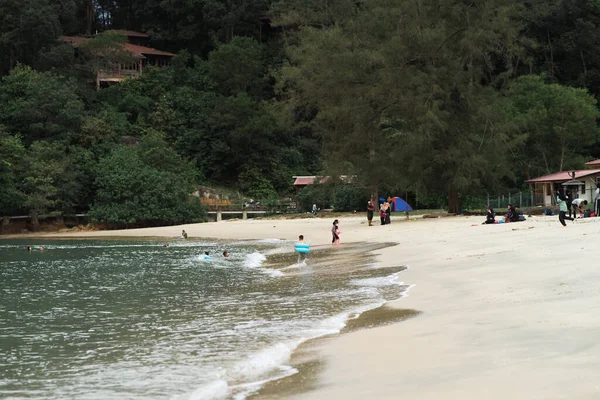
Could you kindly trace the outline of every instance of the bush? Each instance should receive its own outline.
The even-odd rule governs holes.
[[[146,164],[135,149],[120,147],[99,162],[95,183],[98,188],[94,205],[90,209],[89,215],[94,221],[111,223],[116,225],[143,224],[149,225],[191,222],[200,222],[206,220],[206,210],[198,198],[189,197],[194,187],[194,183],[189,174],[172,172],[161,170]]]
[[[365,210],[369,197],[368,189],[359,188],[349,185],[342,185],[336,186],[329,184],[321,184],[319,185],[311,185],[307,186],[298,194],[298,198],[304,211],[310,211],[315,203],[319,209],[325,209],[332,208],[336,211],[344,211]]]
[[[341,185],[336,188],[334,192],[334,209],[337,211],[352,211],[359,210],[361,211],[366,210],[370,195],[368,190],[364,188],[360,188],[348,185]]]

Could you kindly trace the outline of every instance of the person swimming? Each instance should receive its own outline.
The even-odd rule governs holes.
[[[202,257],[205,260],[210,260],[212,259],[208,251],[206,251]]]
[[[225,258],[229,257],[229,253],[228,251],[224,251],[223,253],[223,257],[225,257]]]

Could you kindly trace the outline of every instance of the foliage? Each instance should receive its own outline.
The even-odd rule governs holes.
[[[446,206],[454,212],[478,202],[477,194],[521,187],[525,179],[562,169],[577,169],[593,157],[600,158],[600,139],[597,131],[598,107],[592,96],[600,97],[600,8],[597,0],[520,1],[398,0],[200,0],[178,1],[148,0],[5,0],[0,3],[0,214],[91,212],[100,220],[121,224],[147,224],[189,222],[205,215],[189,197],[199,184],[226,186],[267,202],[292,193],[292,175],[356,175],[355,187],[334,183],[306,187],[298,196],[308,210],[315,202],[320,208],[364,209],[366,188],[374,198],[380,192],[418,194],[420,208]],[[144,67],[143,75],[97,91],[81,64],[94,71],[135,60],[123,48],[122,28],[150,34],[150,46],[178,54],[167,68]],[[76,49],[58,39],[61,34],[87,36],[87,43]]]
[[[190,194],[193,189],[193,181],[186,179],[186,175],[158,169],[143,161],[144,156],[148,156],[148,151],[139,151],[129,147],[122,146],[116,148],[106,157],[100,160],[95,183],[98,188],[96,200],[90,209],[90,215],[94,220],[122,225],[139,223],[154,224],[168,224],[186,222],[199,222],[205,219],[205,210],[197,198],[191,198]]]
[[[9,75],[4,77],[0,86],[0,124],[4,124],[11,133],[21,133],[24,143],[31,143],[36,140],[44,139],[61,140],[70,140],[72,136],[79,128],[84,108],[84,105],[78,95],[74,81],[48,72],[44,73],[37,72],[26,66],[19,66],[11,71]]]
[[[366,206],[369,199],[369,193],[368,189],[350,185],[325,183],[323,184],[309,185],[303,188],[298,195],[303,211],[308,211],[312,210],[312,205],[316,204],[319,209],[327,209],[331,208],[337,211],[351,211],[366,210]]]
[[[506,95],[509,102],[509,112],[512,120],[524,137],[524,145],[517,146],[513,151],[520,152],[518,159],[522,160],[524,173],[527,179],[537,176],[569,169],[578,169],[586,160],[586,148],[600,139],[598,128],[596,122],[600,115],[595,98],[584,89],[578,89],[557,84],[546,84],[541,76],[523,76],[513,81],[506,90]]]
[[[494,184],[493,179],[508,174],[501,149],[508,140],[504,129],[505,115],[496,111],[499,96],[493,85],[494,80],[511,72],[513,55],[518,54],[519,6],[494,0],[472,3],[451,1],[422,1],[418,8],[410,1],[373,0],[344,15],[345,19],[335,24],[317,28],[306,26],[299,33],[299,44],[290,48],[291,64],[284,69],[283,84],[293,102],[314,104],[318,109],[317,122],[323,137],[326,158],[339,167],[348,161],[355,170],[360,172],[359,179],[370,186],[374,198],[381,183],[393,179],[420,184],[432,190],[446,190],[451,197],[450,208],[458,209],[458,191],[467,191],[486,184]],[[429,153],[436,157],[421,157]]]

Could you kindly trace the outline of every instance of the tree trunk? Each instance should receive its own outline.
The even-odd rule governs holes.
[[[89,0],[87,1],[86,14],[86,32],[87,36],[92,34],[92,29],[94,13],[94,0]]]
[[[38,216],[37,214],[32,214],[31,217],[32,230],[35,232],[36,232],[40,230],[40,226]]]
[[[457,190],[451,187],[448,191],[448,212],[451,213],[459,214],[460,212],[460,204],[458,192]]]

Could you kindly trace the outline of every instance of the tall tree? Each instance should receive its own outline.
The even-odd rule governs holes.
[[[600,115],[595,98],[584,89],[578,89],[557,84],[546,84],[541,76],[523,76],[511,83],[506,90],[511,119],[526,139],[522,145],[515,148],[526,179],[567,169],[578,169],[589,157],[587,147],[600,139],[598,128],[596,122]]]
[[[374,0],[359,4],[347,19],[325,28],[304,27],[299,36],[299,45],[290,47],[290,64],[284,71],[282,85],[291,96],[292,101],[317,105],[319,112],[317,117],[330,165],[339,165],[350,161],[361,179],[372,188],[372,197],[377,196],[377,188],[386,180],[402,181],[404,185],[418,185],[434,192],[445,191],[448,195],[450,212],[459,212],[458,194],[492,182],[491,170],[500,178],[503,150],[497,151],[507,140],[501,113],[494,112],[498,95],[494,85],[512,72],[513,55],[519,52],[519,5],[496,0],[469,2],[454,0],[435,1],[431,0],[410,1]]]
[[[0,77],[16,66],[18,62],[30,65],[34,62],[39,52],[53,45],[61,33],[61,27],[59,18],[60,2],[56,3],[49,0],[3,0],[0,4]]]

